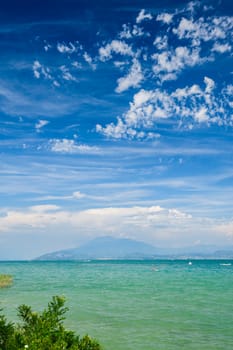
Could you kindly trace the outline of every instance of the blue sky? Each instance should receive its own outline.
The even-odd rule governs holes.
[[[1,63],[0,68],[0,149],[1,155],[0,180],[0,259],[29,259],[46,252],[77,246],[95,237],[107,235],[141,240],[157,246],[170,247],[211,244],[221,247],[233,244],[233,221],[232,204],[233,182],[233,150],[232,146],[233,124],[233,70],[232,60],[233,6],[230,1],[164,1],[158,4],[154,1],[35,1],[8,1],[1,5],[0,24]]]

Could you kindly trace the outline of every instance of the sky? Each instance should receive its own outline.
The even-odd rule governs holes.
[[[233,128],[233,33],[233,5],[231,1],[135,0],[131,1],[113,0],[105,1],[63,0],[9,1],[1,3],[0,21],[0,259],[31,259],[47,252],[79,246],[96,237],[104,236],[123,237],[146,242],[159,247],[178,247],[208,245],[224,247],[233,245],[233,150],[232,144]]]

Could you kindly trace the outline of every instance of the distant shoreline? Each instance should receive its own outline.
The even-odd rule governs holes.
[[[195,261],[233,261],[233,257],[227,258],[229,257],[194,257],[190,256],[190,257],[167,257],[145,258],[89,258],[87,259],[83,258],[77,259],[79,258],[73,259],[25,259],[19,260],[21,259],[12,260],[14,259],[5,260],[7,259],[1,260],[0,258],[0,263],[19,263],[17,262],[23,263],[36,262],[34,263],[47,262],[80,262],[84,263],[95,262],[120,262],[127,261],[125,262],[141,261],[139,262],[146,261],[144,262],[153,261],[183,261],[185,262],[190,260]]]

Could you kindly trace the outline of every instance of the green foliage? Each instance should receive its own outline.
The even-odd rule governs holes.
[[[0,288],[2,288],[7,287],[11,285],[13,281],[13,279],[11,275],[1,274],[0,275]]]
[[[14,328],[12,323],[8,323],[4,315],[0,315],[0,349],[9,349],[10,341],[12,339],[14,332]]]
[[[78,336],[72,331],[66,330],[63,323],[65,319],[64,315],[68,309],[64,307],[65,301],[64,297],[54,296],[46,309],[40,314],[31,310],[31,306],[23,305],[19,306],[18,311],[18,315],[21,322],[16,325],[8,323],[4,315],[0,315],[0,349],[3,350],[63,350],[67,349],[72,350],[101,350],[100,346],[97,341],[93,340],[87,335],[83,337]]]

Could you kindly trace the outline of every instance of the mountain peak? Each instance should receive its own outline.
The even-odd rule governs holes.
[[[109,236],[101,236],[103,237],[98,237],[92,240],[78,248],[63,250],[43,255],[38,258],[40,260],[62,260],[69,259],[67,260],[86,259],[96,259],[107,258],[111,259],[124,258],[139,258],[151,256],[154,256],[156,252],[156,248],[151,245],[145,243],[130,239],[126,238],[117,238]]]

